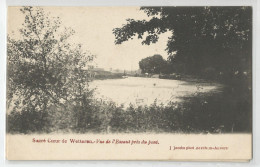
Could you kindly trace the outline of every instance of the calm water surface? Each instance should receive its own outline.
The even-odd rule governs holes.
[[[182,97],[186,96],[195,95],[198,93],[204,93],[212,91],[215,91],[221,86],[217,84],[207,84],[203,83],[203,84],[198,83],[175,80],[171,80],[154,78],[150,78],[128,77],[130,78],[120,79],[96,80],[90,83],[90,88],[96,88],[95,95],[96,98],[101,99],[107,101],[113,101],[119,105],[122,104],[127,107],[130,103],[136,106],[141,105],[149,105],[153,103],[156,99],[158,104],[162,104],[166,105],[170,102],[180,102]]]

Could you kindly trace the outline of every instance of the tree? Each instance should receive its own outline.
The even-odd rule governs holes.
[[[201,77],[212,77],[209,79],[216,79],[221,74],[220,80],[224,82],[226,86],[222,93],[225,98],[221,98],[214,96],[208,97],[208,103],[210,98],[215,99],[206,105],[209,111],[212,111],[208,108],[219,108],[223,108],[217,112],[218,118],[214,117],[214,120],[228,120],[230,124],[224,125],[230,128],[232,132],[234,127],[239,127],[243,121],[251,125],[252,111],[252,91],[251,87],[252,49],[252,7],[142,7],[141,9],[150,17],[149,21],[141,20],[127,19],[127,23],[120,28],[113,29],[116,44],[120,44],[131,39],[135,36],[140,39],[144,38],[142,44],[149,45],[158,41],[160,33],[171,32],[172,35],[169,37],[166,49],[169,55],[168,59],[171,64],[172,72],[176,71]],[[212,121],[211,114],[202,114],[197,117]],[[230,119],[225,117],[218,114],[225,110],[229,108],[227,112]],[[227,107],[222,107],[224,103]],[[198,111],[202,111],[200,106]],[[192,112],[195,106],[192,106]],[[238,115],[237,109],[240,111]]]
[[[175,65],[181,64],[182,72],[193,74],[199,74],[208,68],[214,68],[217,74],[224,71],[227,73],[233,73],[237,71],[241,72],[245,71],[250,72],[251,68],[252,52],[252,7],[142,7],[141,9],[151,18],[149,21],[141,20],[127,19],[127,23],[120,28],[112,29],[116,39],[114,43],[119,44],[125,41],[127,41],[135,36],[142,39],[144,36],[143,44],[149,45],[158,41],[159,35],[168,31],[173,34],[169,38],[166,50],[167,50],[169,55],[168,59],[171,61],[173,70]],[[144,38],[146,32],[148,35]]]
[[[156,55],[152,56],[142,59],[139,63],[139,66],[142,72],[143,73],[147,73],[158,74],[166,70],[165,69],[165,68],[167,65],[166,61],[165,61],[161,55],[155,54]]]
[[[79,103],[83,106],[84,101],[86,101],[86,96],[92,94],[88,89],[88,77],[83,73],[83,69],[89,61],[93,61],[93,55],[83,51],[80,44],[72,44],[67,41],[74,34],[74,30],[67,28],[62,29],[60,18],[52,17],[41,8],[35,7],[25,7],[20,10],[25,16],[23,27],[19,30],[21,38],[12,38],[8,36],[7,46],[8,62],[8,75],[8,99],[10,104],[13,105],[13,112],[28,113],[32,113],[32,118],[27,121],[28,123],[35,127],[40,127],[34,130],[40,131],[44,131],[45,124],[49,123],[46,119],[48,112],[54,106],[64,107],[66,103],[70,102]],[[35,112],[38,116],[36,121]],[[37,126],[33,124],[37,121]]]

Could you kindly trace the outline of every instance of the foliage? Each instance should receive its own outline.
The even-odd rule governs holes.
[[[210,133],[233,132],[248,132],[252,130],[251,124],[252,112],[252,93],[248,88],[247,78],[239,73],[245,70],[250,72],[251,54],[251,7],[233,7],[229,8],[217,7],[186,7],[170,8],[166,7],[154,8],[140,8],[153,18],[149,21],[137,21],[129,19],[127,24],[120,28],[114,29],[118,45],[135,35],[142,39],[145,31],[149,34],[143,42],[145,45],[158,40],[158,34],[169,31],[173,33],[168,42],[167,48],[172,69],[182,72],[195,74],[204,71],[210,76],[221,71],[233,73],[239,71],[235,77],[229,77],[232,86],[225,88],[224,93],[204,95],[197,94],[191,97],[186,97],[182,103],[171,103],[165,106],[155,103],[150,106],[141,106],[137,107],[132,105],[128,107],[118,106],[113,103],[95,100],[92,95],[93,91],[88,88],[88,80],[85,69],[85,64],[93,59],[92,55],[82,51],[81,45],[72,45],[66,41],[74,34],[73,30],[67,29],[61,34],[61,23],[58,18],[52,18],[40,8],[25,7],[21,10],[25,15],[25,21],[23,27],[20,31],[22,39],[8,37],[8,98],[11,112],[7,116],[7,132],[12,133],[27,133],[74,132],[78,133],[95,132],[102,133],[157,132]],[[160,73],[160,69],[154,65],[149,72]],[[162,58],[157,55],[158,61]]]
[[[158,41],[160,33],[171,32],[172,34],[168,41],[167,48],[169,56],[168,58],[171,63],[172,71],[200,75],[204,76],[205,69],[210,68],[215,75],[220,73],[228,76],[238,71],[240,73],[247,72],[251,73],[252,47],[252,7],[142,7],[141,9],[150,17],[149,21],[141,20],[127,19],[127,24],[125,24],[120,28],[115,28],[113,32],[116,38],[115,43],[120,44],[131,39],[135,36],[142,39],[143,38],[142,44],[146,44],[149,45]],[[144,35],[148,33],[146,37]]]
[[[94,100],[90,102],[86,110],[81,110],[79,126],[74,119],[79,117],[71,115],[75,114],[73,106],[69,107],[68,106],[66,111],[61,108],[55,108],[47,113],[47,118],[51,123],[47,126],[36,121],[35,117],[40,117],[34,112],[12,112],[8,117],[9,129],[7,130],[11,133],[30,133],[35,132],[37,128],[42,127],[45,133],[54,132],[99,133],[143,133],[147,132],[160,133],[220,133],[250,132],[252,130],[251,121],[252,116],[250,112],[252,108],[250,98],[251,94],[249,92],[245,97],[243,92],[231,92],[229,87],[226,87],[225,93],[203,94],[198,94],[189,97],[185,97],[181,103],[170,103],[166,106],[155,103],[149,106],[135,106],[131,105],[125,109],[123,106],[117,106],[111,102],[103,102]],[[240,89],[240,91],[246,91],[241,89]],[[20,127],[25,127],[28,129],[22,128]]]
[[[88,79],[83,70],[87,63],[93,59],[93,55],[89,53],[82,51],[80,43],[77,45],[69,43],[68,40],[74,33],[73,29],[66,28],[62,31],[60,18],[51,17],[40,8],[36,7],[25,7],[20,10],[25,16],[23,26],[20,30],[20,37],[12,38],[8,36],[7,50],[8,58],[8,84],[7,88],[8,102],[10,106],[14,106],[12,109],[13,112],[21,112],[14,115],[22,115],[26,114],[30,117],[35,117],[35,119],[27,120],[22,120],[33,126],[33,121],[39,121],[40,126],[36,131],[43,131],[44,124],[48,122],[46,119],[47,113],[52,107],[61,107],[66,108],[65,103],[67,102],[84,108],[86,100],[91,96],[91,92],[88,88]],[[25,126],[21,126],[26,129],[32,129]],[[80,112],[78,108],[75,112]]]
[[[143,73],[158,74],[162,72],[165,72],[167,67],[167,63],[163,58],[161,55],[155,54],[155,55],[145,58],[140,61],[139,62],[139,66],[142,72]]]

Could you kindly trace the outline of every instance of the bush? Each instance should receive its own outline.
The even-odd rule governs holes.
[[[87,100],[85,105],[75,105],[68,103],[63,107],[53,106],[49,108],[49,112],[43,113],[34,112],[32,107],[32,111],[12,112],[7,116],[8,126],[8,132],[13,133],[33,133],[38,132],[42,133],[57,132],[90,133],[141,133],[148,132],[159,133],[163,132],[174,133],[219,133],[242,132],[251,132],[252,128],[251,122],[252,112],[251,92],[244,89],[235,89],[230,87],[226,87],[222,93],[197,94],[197,96],[185,97],[181,103],[171,103],[165,106],[155,103],[149,106],[143,106],[135,107],[131,104],[129,107],[119,106],[112,102],[103,102],[91,99]]]

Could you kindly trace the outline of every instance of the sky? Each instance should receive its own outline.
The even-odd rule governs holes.
[[[146,45],[141,44],[142,40],[135,37],[134,39],[125,42],[119,45],[114,45],[115,37],[112,33],[113,28],[118,28],[125,24],[127,18],[146,20],[150,20],[144,12],[139,10],[139,7],[43,7],[44,10],[53,16],[60,17],[63,26],[72,28],[76,32],[72,40],[73,43],[82,43],[83,49],[87,50],[96,56],[93,64],[100,68],[108,69],[135,70],[139,69],[139,61],[144,58],[156,54],[162,55],[165,59],[168,57],[166,51],[165,51],[168,38],[171,33],[160,34],[159,40],[156,44]],[[8,12],[8,33],[12,32],[17,33],[19,28],[24,20],[24,15],[20,11],[20,7],[9,7]]]

